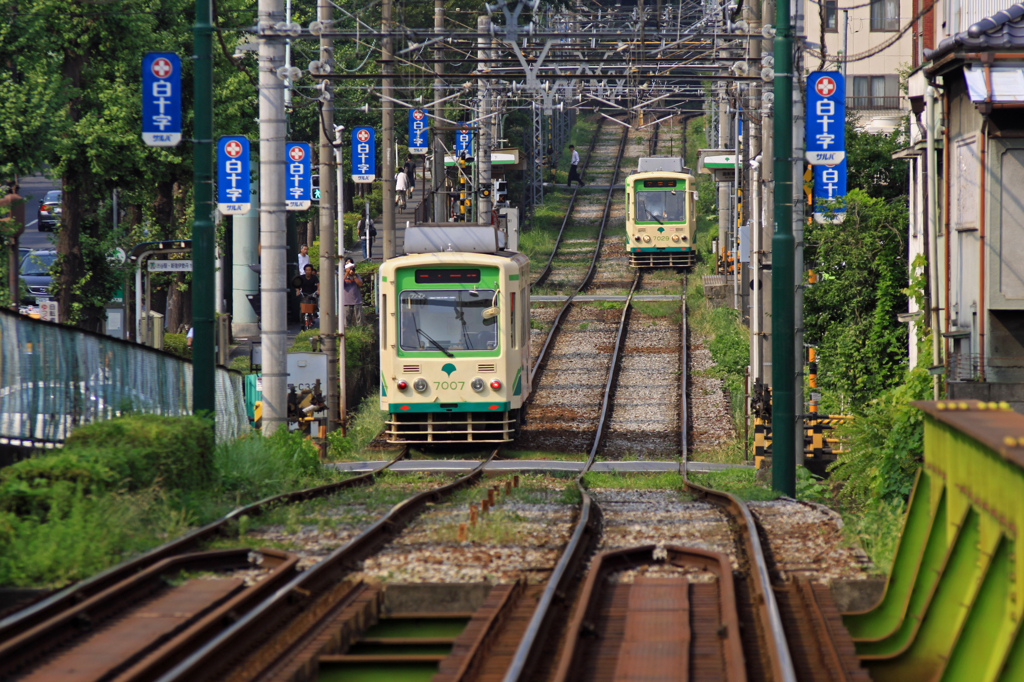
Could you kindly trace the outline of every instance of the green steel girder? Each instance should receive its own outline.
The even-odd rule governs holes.
[[[973,402],[923,402],[914,404],[925,412],[924,466],[916,483],[884,597],[876,607],[866,612],[844,614],[844,621],[855,640],[857,651],[875,682],[926,680],[997,682],[1024,679],[1024,602],[1019,598],[1017,585],[1024,584],[1024,563],[1016,555],[1018,529],[1024,528],[1024,416],[1011,412],[1006,405]]]

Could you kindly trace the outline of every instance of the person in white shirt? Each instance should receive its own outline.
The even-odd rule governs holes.
[[[305,265],[310,264],[310,258],[308,254],[308,246],[304,244],[300,247],[300,251],[298,257],[299,272],[302,273],[304,272]]]
[[[567,186],[571,186],[572,182],[576,181],[581,188],[584,185],[578,173],[578,167],[580,160],[579,154],[575,149],[574,145],[570,145],[571,155],[570,166],[567,183]]]
[[[396,179],[395,201],[397,206],[402,210],[404,210],[406,205],[406,194],[409,188],[408,177],[403,169],[398,172]]]

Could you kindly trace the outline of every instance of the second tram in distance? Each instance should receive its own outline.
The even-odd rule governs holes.
[[[674,157],[650,157],[639,159],[638,171],[628,176],[625,181],[626,205],[626,246],[631,266],[639,268],[690,268],[695,264],[694,237],[696,225],[694,178],[689,169],[683,166],[682,159]]]

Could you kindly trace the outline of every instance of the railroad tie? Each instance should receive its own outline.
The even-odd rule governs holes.
[[[627,681],[679,680],[681,672],[689,670],[690,627],[689,582],[686,578],[654,578],[638,577],[630,589],[624,634],[617,659],[614,680]]]

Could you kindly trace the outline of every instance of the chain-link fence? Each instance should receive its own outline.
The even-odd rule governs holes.
[[[131,343],[65,326],[35,320],[0,309],[0,435],[6,438],[45,442],[62,442],[76,426],[115,417],[128,411],[173,416],[191,415],[192,409],[192,364],[173,355]],[[218,368],[216,372],[216,429],[218,442],[236,437],[249,428],[241,374]]]

